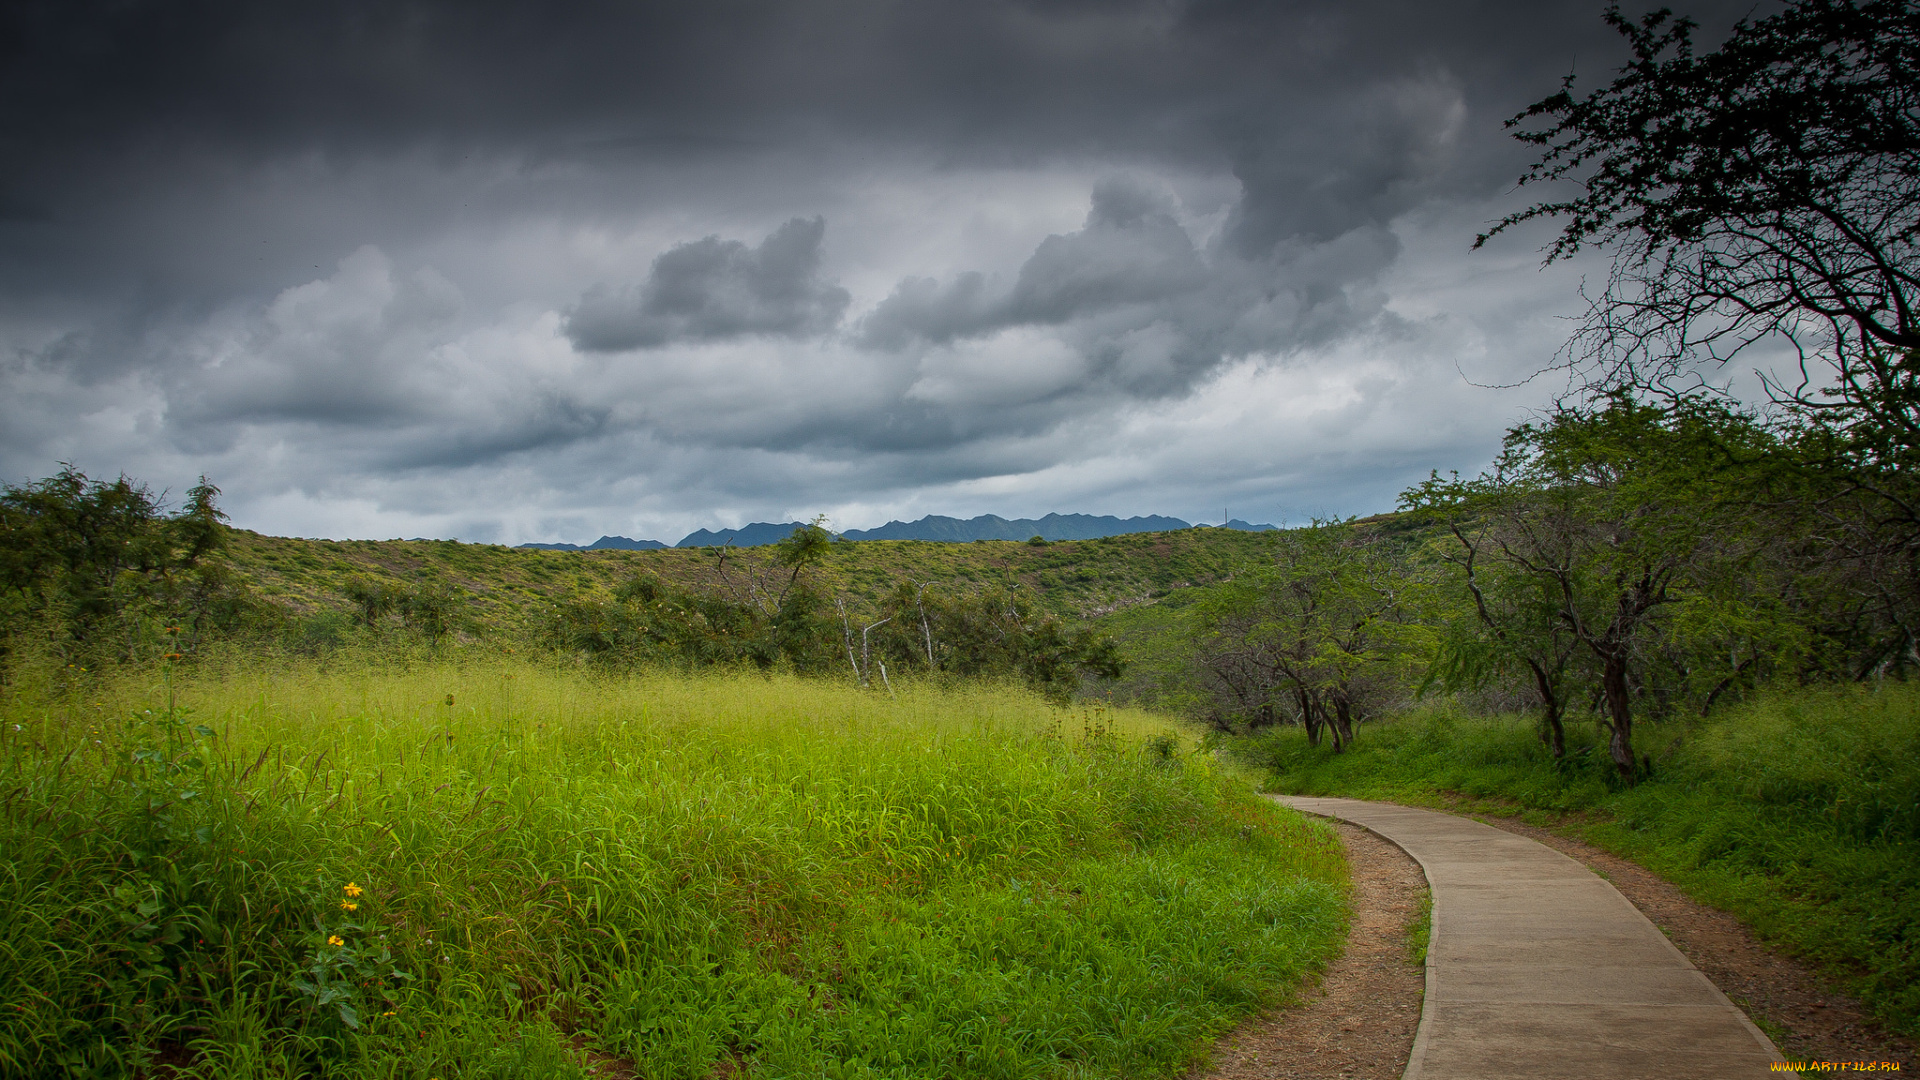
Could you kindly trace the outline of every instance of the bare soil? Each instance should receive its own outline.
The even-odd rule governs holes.
[[[1352,870],[1352,924],[1345,953],[1330,965],[1316,986],[1304,989],[1296,1003],[1249,1022],[1216,1045],[1209,1066],[1189,1075],[1192,1080],[1398,1080],[1406,1066],[1418,1024],[1424,990],[1424,969],[1412,957],[1408,935],[1428,886],[1417,864],[1396,846],[1358,826],[1336,821]]]

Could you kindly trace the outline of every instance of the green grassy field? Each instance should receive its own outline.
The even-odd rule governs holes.
[[[1640,862],[1704,902],[1734,913],[1761,934],[1836,974],[1894,1029],[1920,1036],[1920,826],[1920,687],[1890,682],[1880,689],[1847,687],[1777,693],[1718,713],[1708,722],[1648,726],[1643,745],[1656,750],[1654,775],[1631,789],[1618,786],[1589,727],[1569,727],[1569,761],[1555,764],[1536,741],[1531,718],[1477,718],[1434,710],[1364,727],[1353,751],[1337,756],[1308,748],[1298,730],[1273,731],[1239,744],[1249,760],[1271,770],[1272,790],[1304,794],[1333,794],[1496,813],[1528,812],[1533,823],[1571,825],[1581,837]]]
[[[1061,711],[1018,689],[902,687],[897,698],[817,681],[737,675],[617,677],[494,653],[484,659],[254,664],[96,678],[70,669],[15,672],[0,710],[0,845],[8,878],[0,908],[0,1072],[21,1076],[160,1075],[219,1077],[565,1077],[628,1066],[644,1077],[769,1076],[1135,1076],[1172,1074],[1227,1026],[1284,994],[1335,950],[1344,933],[1344,862],[1330,830],[1259,800],[1147,714],[1094,708]]]

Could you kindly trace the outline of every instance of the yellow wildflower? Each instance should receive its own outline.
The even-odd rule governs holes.
[[[337,935],[329,935],[327,942],[328,945],[337,947],[344,946],[345,943],[343,939]]]
[[[350,897],[359,897],[365,891],[354,882],[351,881],[343,887],[343,892]]]
[[[350,900],[341,902],[340,906],[344,911],[352,912],[357,910],[358,904]]]

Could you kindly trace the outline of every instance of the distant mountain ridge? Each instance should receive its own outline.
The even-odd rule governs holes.
[[[786,538],[796,529],[804,526],[803,522],[774,523],[754,522],[738,529],[715,531],[701,529],[685,537],[673,546],[680,548],[722,546],[728,544],[739,547],[749,547],[770,545]]]
[[[1195,527],[1182,519],[1155,515],[1120,518],[1115,516],[1051,513],[1040,519],[1008,519],[989,514],[966,520],[933,514],[914,522],[891,521],[874,529],[846,531],[843,540],[914,540],[944,542],[969,542],[977,540],[1026,540],[1036,535],[1050,541],[1091,539],[1135,533],[1179,530]],[[741,547],[767,546],[784,539],[804,523],[796,522],[779,523],[756,522],[731,530],[698,529],[671,546],[682,548],[729,545]],[[586,546],[561,543],[526,543],[520,547],[562,551],[659,549],[669,546],[656,540],[635,540],[621,536],[605,536]],[[1273,531],[1277,527],[1234,519],[1221,527],[1243,531]]]
[[[655,540],[637,540],[622,536],[603,535],[600,539],[589,545],[578,545],[567,543],[524,543],[518,547],[562,551],[601,550],[643,550],[664,549],[668,547],[665,543]]]
[[[995,515],[984,515],[965,520],[945,516],[931,515],[911,523],[893,521],[871,530],[850,530],[842,535],[851,540],[919,540],[957,542],[980,540],[1025,540],[1037,534],[1048,540],[1080,540],[1131,533],[1178,530],[1193,527],[1187,522],[1176,518],[1160,516],[1139,516],[1123,519],[1113,516],[1051,513],[1040,519],[1005,519]]]

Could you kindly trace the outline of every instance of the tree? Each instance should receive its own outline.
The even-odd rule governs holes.
[[[1448,519],[1466,555],[1458,560],[1478,620],[1491,630],[1496,659],[1517,659],[1535,673],[1549,721],[1565,706],[1565,638],[1577,642],[1592,663],[1609,755],[1622,779],[1631,783],[1640,772],[1633,745],[1636,702],[1680,696],[1703,684],[1726,686],[1757,663],[1793,654],[1805,636],[1791,577],[1762,573],[1767,566],[1799,563],[1794,551],[1783,560],[1771,543],[1781,524],[1754,513],[1745,493],[1756,468],[1768,468],[1779,451],[1771,434],[1742,415],[1699,401],[1654,407],[1619,392],[1594,409],[1562,409],[1542,423],[1515,427],[1492,471],[1472,480],[1434,478],[1402,495],[1402,507]],[[1488,597],[1484,566],[1500,578],[1498,599]],[[1657,689],[1649,674],[1664,665],[1670,686]]]
[[[790,535],[771,546],[773,566],[789,568],[784,580],[776,570],[764,564],[751,549],[738,549],[729,543],[708,549],[714,561],[714,576],[720,587],[730,594],[739,605],[756,607],[762,616],[773,619],[794,591],[806,591],[811,586],[802,578],[807,571],[822,564],[831,553],[835,537],[825,526],[826,516],[820,515],[809,524],[798,526]],[[815,605],[811,600],[803,603],[810,612]]]
[[[1612,250],[1612,271],[1564,353],[1594,389],[1641,388],[1673,397],[1694,394],[1712,371],[1758,343],[1788,346],[1798,370],[1761,372],[1770,396],[1799,429],[1790,438],[1799,512],[1818,522],[1828,550],[1810,555],[1809,568],[1846,577],[1862,603],[1853,626],[1832,628],[1871,654],[1860,670],[1920,665],[1920,391],[1920,7],[1908,0],[1795,0],[1771,17],[1740,21],[1720,48],[1702,54],[1693,47],[1694,24],[1663,9],[1633,20],[1611,5],[1604,17],[1625,39],[1633,56],[1608,85],[1577,95],[1573,79],[1507,122],[1516,138],[1542,151],[1519,184],[1573,183],[1570,197],[1544,200],[1499,220],[1475,245],[1526,221],[1555,220],[1562,230],[1546,250],[1548,263],[1594,246]]]
[[[791,534],[774,545],[776,561],[792,569],[786,586],[790,590],[798,581],[803,571],[824,561],[831,552],[834,535],[825,527],[826,519],[824,515],[817,516],[808,524],[797,527]]]
[[[1400,666],[1412,616],[1418,607],[1419,580],[1396,563],[1385,538],[1344,524],[1316,523],[1312,527],[1274,535],[1272,562],[1221,587],[1199,608],[1193,656],[1204,687],[1212,691],[1205,718],[1217,729],[1230,731],[1236,718],[1253,728],[1272,721],[1280,709],[1305,728],[1310,744],[1318,745],[1324,731],[1331,734],[1335,753],[1353,741],[1354,724],[1382,706],[1405,682]]]
[[[1574,181],[1579,195],[1535,204],[1500,220],[1475,246],[1520,223],[1545,218],[1564,223],[1547,253],[1549,263],[1594,245],[1614,248],[1613,275],[1574,341],[1582,359],[1599,363],[1603,382],[1659,386],[1702,360],[1724,362],[1757,341],[1779,336],[1834,366],[1842,392],[1825,400],[1913,433],[1912,400],[1885,393],[1892,383],[1911,376],[1909,351],[1920,347],[1920,277],[1916,277],[1915,246],[1920,236],[1920,10],[1908,0],[1800,0],[1770,18],[1740,22],[1719,50],[1700,55],[1691,42],[1695,24],[1662,8],[1634,22],[1610,5],[1604,19],[1625,37],[1634,57],[1608,86],[1577,98],[1571,74],[1559,90],[1507,122],[1518,140],[1544,149],[1519,184]],[[1810,401],[1820,396],[1805,379],[1791,394]]]
[[[1579,642],[1561,617],[1562,601],[1553,583],[1505,559],[1488,517],[1465,522],[1451,515],[1446,524],[1461,550],[1445,557],[1459,567],[1472,612],[1469,618],[1452,620],[1437,641],[1436,654],[1421,691],[1437,684],[1447,690],[1480,689],[1523,670],[1541,707],[1540,734],[1555,760],[1565,757],[1564,718],[1570,702],[1570,671]]]
[[[95,481],[68,464],[57,473],[34,483],[0,486],[0,613],[12,631],[35,621],[54,629],[60,644],[125,656],[167,638],[170,649],[190,649],[210,630],[231,628],[263,612],[263,606],[230,579],[214,557],[223,550],[229,534],[216,504],[219,489],[202,476],[180,508],[171,511],[151,489],[123,475],[111,481]],[[165,624],[173,624],[173,633],[161,635]]]

